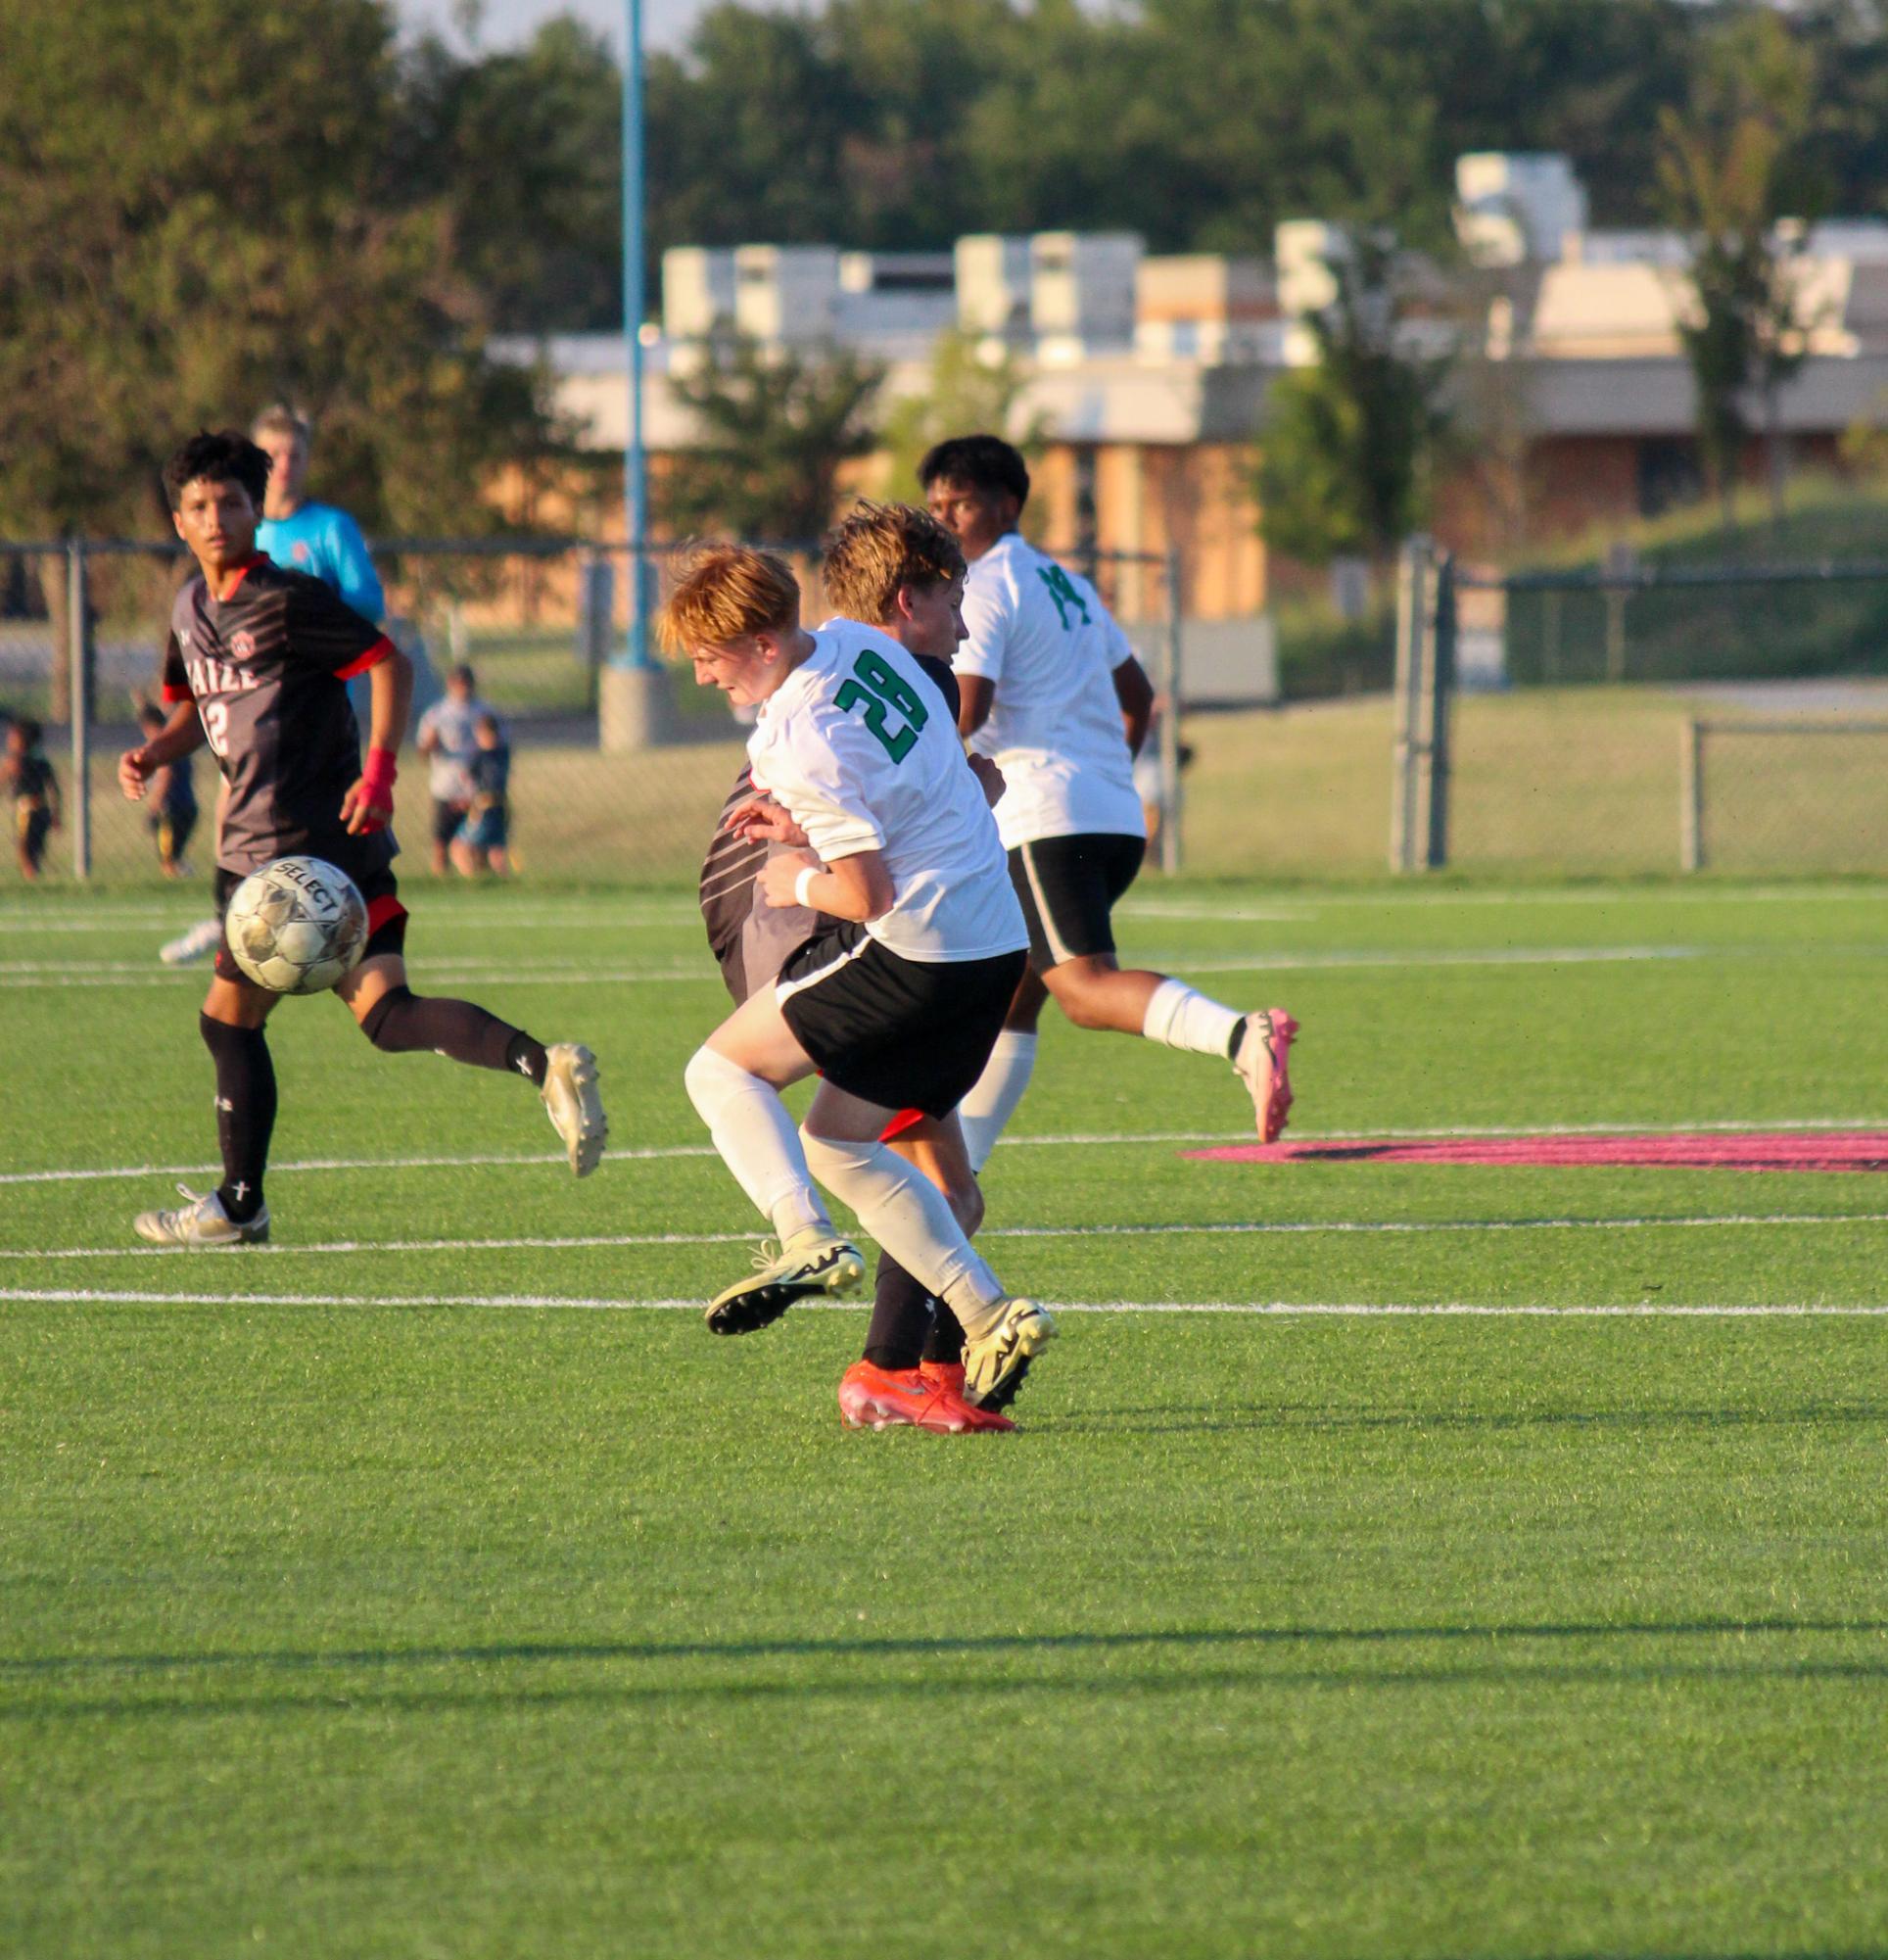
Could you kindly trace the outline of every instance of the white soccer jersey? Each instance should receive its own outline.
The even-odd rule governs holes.
[[[980,786],[968,768],[939,693],[902,646],[874,628],[837,619],[814,633],[815,651],[762,706],[748,748],[755,781],[787,810],[827,863],[871,848],[882,852],[896,893],[891,910],[866,928],[886,949],[910,960],[932,963],[987,958],[1026,947],[1027,931],[1010,880],[1003,847]]]
[[[990,716],[972,739],[972,747],[996,760],[1007,785],[995,811],[1005,848],[1051,837],[1087,834],[1147,835],[1111,674],[1132,654],[1132,648],[1089,583],[1065,570],[1012,532],[969,566],[963,611],[969,637],[954,657],[956,673],[988,679],[996,690]]]

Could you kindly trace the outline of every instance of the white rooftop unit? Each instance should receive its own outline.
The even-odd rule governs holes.
[[[1353,248],[1345,227],[1316,219],[1290,219],[1275,225],[1274,246],[1278,303],[1281,313],[1290,320],[1304,320],[1331,306],[1338,298],[1338,285],[1330,267],[1348,259]]]
[[[1146,247],[1137,233],[1042,232],[1030,237],[1030,324],[1040,338],[1066,338],[1094,348],[1130,346],[1134,336],[1136,273]]]
[[[732,324],[735,314],[735,254],[732,248],[673,247],[664,252],[662,263],[662,313],[664,332],[671,340],[700,340]]]
[[[1025,237],[974,233],[958,238],[954,252],[957,321],[960,328],[969,334],[1016,339],[1025,337],[1029,329],[1031,285],[1030,241]]]
[[[1484,265],[1515,265],[1527,263],[1556,263],[1563,258],[1568,238],[1587,230],[1587,198],[1568,157],[1558,153],[1466,153],[1456,160],[1457,233],[1473,260]]]
[[[913,337],[928,341],[952,326],[957,320],[956,271],[953,254],[847,252],[840,257],[838,313],[840,339],[853,344],[870,345]]]
[[[734,323],[742,335],[773,345],[829,342],[838,336],[841,252],[830,246],[742,245],[734,253],[735,293]]]

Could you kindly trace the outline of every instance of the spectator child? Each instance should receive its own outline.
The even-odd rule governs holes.
[[[13,721],[8,728],[0,777],[13,798],[18,861],[23,878],[35,883],[41,876],[48,833],[61,825],[61,799],[56,776],[41,747],[42,731],[39,723],[29,717]]]
[[[432,867],[435,876],[447,875],[449,848],[458,836],[472,802],[471,763],[478,747],[474,729],[479,716],[491,712],[477,697],[474,672],[468,665],[454,666],[448,675],[446,695],[423,714],[418,725],[417,746],[430,760],[429,788],[433,801]]]
[[[471,794],[468,809],[452,845],[452,858],[460,874],[467,877],[476,876],[482,860],[495,876],[508,876],[508,783],[510,752],[496,716],[485,710],[474,721],[475,748],[467,769]]]

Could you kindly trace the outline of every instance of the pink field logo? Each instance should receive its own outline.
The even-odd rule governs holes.
[[[1755,1171],[1888,1172],[1888,1131],[1829,1131],[1574,1135],[1547,1133],[1525,1136],[1424,1138],[1351,1138],[1266,1145],[1252,1144],[1185,1152],[1190,1159],[1223,1163],[1456,1165],[1564,1168],[1608,1167],[1733,1170]]]

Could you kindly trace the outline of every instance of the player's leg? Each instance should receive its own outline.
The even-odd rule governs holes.
[[[141,1213],[133,1222],[138,1234],[153,1243],[202,1247],[263,1242],[271,1228],[264,1188],[268,1150],[277,1110],[277,1087],[265,1032],[265,1023],[278,996],[253,985],[225,952],[220,957],[200,1016],[199,1032],[214,1064],[217,1133],[224,1177],[214,1191],[199,1196],[179,1186],[188,1202],[184,1207]],[[237,879],[218,872],[219,902],[225,904]]]
[[[394,896],[392,875],[382,875],[368,898],[370,934],[362,961],[334,987],[373,1045],[388,1053],[433,1051],[464,1064],[523,1076],[539,1089],[576,1176],[588,1175],[601,1160],[608,1131],[593,1054],[588,1047],[572,1043],[545,1044],[473,1003],[455,998],[414,995],[409,988],[402,955],[406,913]]]
[[[826,1080],[818,1090],[802,1129],[808,1165],[824,1184],[850,1205],[873,1237],[955,1315],[965,1330],[966,1400],[975,1406],[1007,1389],[1056,1332],[1053,1319],[1037,1303],[1009,1296],[992,1268],[971,1246],[942,1191],[879,1139],[892,1108],[865,1100]],[[940,1120],[940,1128],[957,1132],[955,1116]]]
[[[910,1369],[927,1359],[957,1359],[962,1347],[962,1330],[949,1311],[888,1253],[881,1250],[875,1276],[874,1304],[864,1350],[864,1360],[890,1370]],[[973,1238],[982,1221],[984,1205],[959,1125],[943,1125],[919,1112],[907,1111],[889,1125],[882,1137],[887,1146],[942,1191],[966,1236]],[[940,1341],[935,1334],[940,1315],[950,1332]]]
[[[750,995],[702,1044],[684,1070],[684,1086],[727,1167],[754,1205],[772,1222],[780,1242],[778,1258],[762,1253],[753,1275],[722,1291],[705,1315],[712,1331],[731,1334],[754,1331],[779,1317],[797,1297],[849,1290],[863,1277],[864,1263],[855,1246],[838,1234],[813,1182],[799,1132],[780,1099],[779,1090],[814,1073],[814,1064],[787,1026],[773,988]]]

